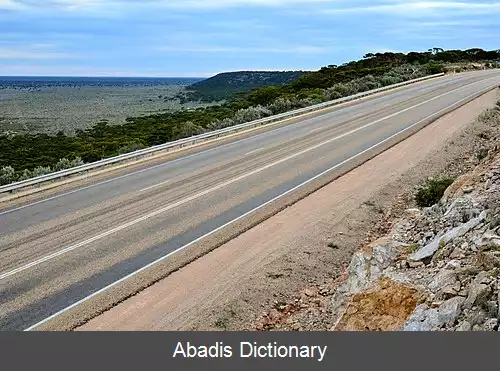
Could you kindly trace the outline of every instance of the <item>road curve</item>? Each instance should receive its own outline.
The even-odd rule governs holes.
[[[0,211],[0,330],[24,330],[83,300],[110,285],[241,217],[338,165],[342,164],[409,127],[487,88],[500,85],[500,71],[482,71],[451,76],[417,84],[347,106],[319,113],[315,116],[161,164],[70,192],[58,194],[46,199]]]

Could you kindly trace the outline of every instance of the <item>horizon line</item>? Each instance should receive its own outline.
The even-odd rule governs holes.
[[[135,76],[129,76],[97,75],[0,75],[0,79],[1,78],[9,77],[7,78],[16,77],[32,77],[55,78],[152,78],[150,79],[159,78],[172,78],[183,79],[204,78],[208,78],[205,76],[146,76],[148,75],[142,76],[137,75]]]
[[[317,69],[244,69],[237,69],[201,75],[183,76],[178,76],[170,75],[172,76],[160,75],[112,75],[42,75],[26,75],[22,74],[0,75],[0,78],[8,77],[9,78],[15,77],[50,78],[152,78],[150,79],[159,78],[166,78],[189,79],[206,79],[225,73],[233,73],[256,72],[305,72],[303,73],[317,71]]]

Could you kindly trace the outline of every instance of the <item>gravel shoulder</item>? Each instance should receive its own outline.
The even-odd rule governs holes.
[[[329,315],[331,295],[337,281],[342,279],[353,254],[357,249],[384,233],[388,228],[388,221],[404,211],[410,203],[410,194],[413,186],[438,173],[459,174],[474,166],[474,153],[480,149],[484,140],[479,135],[488,129],[474,120],[480,113],[495,104],[499,97],[498,92],[493,91],[433,123],[415,135],[331,183],[317,192],[190,264],[82,326],[78,330],[232,330],[246,329],[323,330],[332,328],[333,318]]]

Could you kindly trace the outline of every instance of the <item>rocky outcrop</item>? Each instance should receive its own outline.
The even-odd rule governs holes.
[[[336,326],[336,330],[341,331],[385,331],[398,329],[402,326],[413,311],[420,299],[422,294],[420,290],[394,281],[386,277],[382,277],[379,281],[376,289],[366,291],[355,294],[349,302],[345,311]]]
[[[472,172],[461,177],[448,189],[440,202],[432,207],[423,209],[408,209],[402,218],[396,222],[388,235],[374,242],[354,255],[348,269],[346,281],[336,288],[332,298],[332,312],[336,323],[331,330],[425,331],[497,331],[499,326],[500,284],[500,153],[491,151],[487,158]]]

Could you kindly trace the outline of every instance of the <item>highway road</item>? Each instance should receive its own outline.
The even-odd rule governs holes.
[[[314,116],[239,139],[150,167],[68,192],[62,192],[38,201],[2,209],[0,203],[0,330],[22,330],[35,327],[49,319],[66,313],[69,307],[75,308],[100,295],[112,301],[120,299],[119,294],[108,292],[107,287],[129,276],[126,280],[135,280],[135,272],[160,259],[176,259],[171,253],[200,241],[208,234],[230,228],[233,221],[297,188],[306,182],[354,158],[359,154],[456,103],[465,100],[479,91],[500,85],[500,71],[482,71],[445,77],[406,87],[352,104],[323,111]]]

